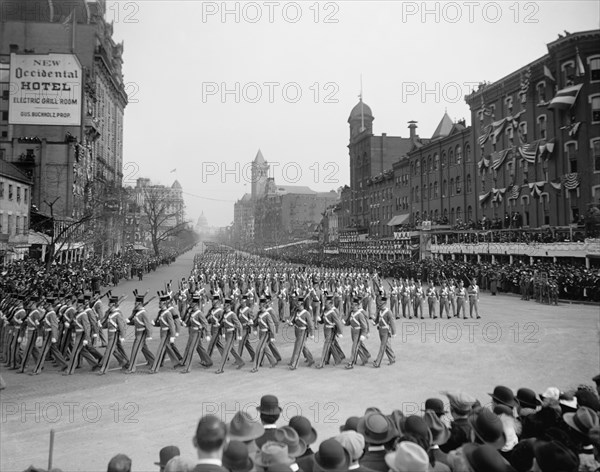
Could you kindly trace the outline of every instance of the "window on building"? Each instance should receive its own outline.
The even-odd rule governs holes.
[[[418,202],[420,201],[420,195],[419,190],[420,192],[419,186],[416,186],[415,195],[415,201]]]
[[[537,117],[538,127],[538,135],[540,139],[546,139],[546,115],[541,115]]]
[[[442,152],[441,160],[441,164],[442,168],[445,168],[447,164],[447,157],[445,152]]]
[[[546,103],[546,85],[545,81],[540,81],[536,86],[537,100],[538,104],[542,103]]]
[[[455,212],[454,208],[451,208],[450,213],[450,222],[452,225],[455,221]]]
[[[13,185],[9,184],[8,187],[8,198],[9,200],[13,200]]]
[[[590,80],[593,81],[600,81],[600,56],[590,56],[592,57],[588,57],[588,61],[590,73]]]
[[[506,128],[506,132],[505,130],[510,146],[511,145],[513,144],[514,132],[512,125],[510,125]]]
[[[454,159],[454,154],[452,149],[450,149],[449,152],[449,166],[455,165],[456,163]]]
[[[578,171],[577,160],[577,148],[578,146],[576,141],[572,141],[565,143],[564,147],[567,160],[569,164],[569,173],[574,173]]]
[[[454,178],[450,179],[450,187],[449,189],[451,197],[453,194],[454,196],[454,179],[452,179]]]
[[[592,113],[592,123],[600,123],[600,95],[590,96],[591,109]]]
[[[467,222],[472,221],[473,219],[473,215],[472,206],[469,205],[467,208],[467,212],[466,217]]]
[[[428,172],[431,172],[433,169],[433,163],[432,158],[430,155],[428,158]]]
[[[457,175],[455,183],[456,189],[456,194],[460,194],[462,189],[461,186],[461,177]]]
[[[15,234],[19,235],[20,233],[20,217],[18,216],[16,216],[15,223]]]
[[[437,198],[439,194],[438,182],[436,180],[434,183],[434,198]]]
[[[0,234],[4,234],[4,228],[3,223],[4,217],[3,213],[0,212]]]
[[[447,180],[445,179],[443,180],[442,189],[442,197],[446,197],[447,193]]]
[[[434,169],[436,172],[439,168],[439,155],[440,154],[436,153],[434,155]]]
[[[464,154],[465,158],[465,162],[471,162],[471,157],[472,159],[470,145],[466,144],[468,145],[465,145]]]
[[[527,142],[527,122],[521,122],[519,125],[519,132],[522,138],[522,142],[525,143]]]
[[[472,179],[470,174],[467,174],[466,183],[466,191],[467,193],[471,193],[472,191]]]
[[[459,144],[458,146],[457,144],[455,154],[456,158],[456,162],[459,166],[462,162],[462,148]]]
[[[26,188],[23,189],[24,203],[27,204],[28,196],[28,189]]]
[[[460,220],[462,223],[462,212],[461,207],[457,207],[456,212],[456,216],[457,224]]]
[[[2,111],[1,114],[1,121],[8,121],[8,111]]]
[[[423,174],[427,172],[428,171],[427,164],[427,160],[428,159],[424,158],[422,160],[422,172]]]
[[[513,108],[513,97],[511,96],[507,96],[505,99],[505,103],[506,109],[508,113],[511,113]]]
[[[432,187],[434,186],[430,185],[428,187],[428,200],[431,200],[432,198]]]
[[[600,172],[600,139],[596,139],[592,141],[592,150],[594,166],[594,171],[596,172]]]
[[[18,185],[16,188],[16,198],[17,202],[20,202],[21,198],[21,189]]]
[[[415,165],[415,172],[418,176],[420,172],[420,161],[421,160],[417,159]]]
[[[0,182],[0,198],[3,198],[4,196],[4,182]]]
[[[7,215],[7,234],[11,235],[14,234],[13,220],[13,216],[11,215]]]

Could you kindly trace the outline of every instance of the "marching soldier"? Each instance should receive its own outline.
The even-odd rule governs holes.
[[[449,283],[448,289],[449,297],[449,303],[451,307],[452,311],[452,316],[454,317],[458,317],[457,312],[457,287],[456,287],[454,279],[451,279]]]
[[[25,328],[25,335],[26,347],[22,357],[20,367],[17,373],[24,373],[30,356],[33,354],[36,365],[38,361],[40,353],[36,345],[36,342],[40,333],[39,332],[40,322],[42,318],[42,314],[38,306],[38,300],[36,297],[32,297],[30,306],[31,310],[29,314],[24,320]]]
[[[238,310],[238,318],[241,324],[242,330],[242,339],[239,344],[238,353],[241,358],[245,347],[251,358],[251,362],[253,362],[255,357],[255,352],[250,342],[249,338],[255,323],[251,310],[247,305],[247,296],[243,295],[240,302],[240,306]]]
[[[200,356],[201,362],[204,366],[208,367],[212,366],[213,362],[201,343],[201,337],[206,336],[206,341],[210,341],[209,326],[200,306],[200,297],[194,296],[192,299],[192,304],[190,308],[190,314],[187,321],[189,333],[188,341],[183,360],[181,364],[184,368],[181,373],[189,373],[191,367],[191,363],[195,352]]]
[[[60,334],[59,349],[64,358],[68,357],[68,354],[73,352],[73,348],[72,344],[73,340],[73,335],[75,327],[73,321],[77,313],[76,305],[77,299],[75,295],[71,295],[66,298],[65,303],[58,313],[60,325],[59,326]]]
[[[438,299],[438,294],[436,289],[435,289],[433,281],[429,281],[429,286],[427,291],[428,309],[429,317],[437,320],[437,316],[435,313],[435,306]]]
[[[153,366],[155,359],[153,354],[147,346],[147,341],[152,339],[152,323],[144,308],[144,301],[145,295],[140,295],[135,290],[135,304],[132,318],[131,318],[135,331],[135,336],[130,358],[129,366],[125,373],[130,374],[136,372],[136,363],[140,348],[146,360],[148,366]]]
[[[385,297],[382,297],[377,316],[375,320],[375,325],[379,331],[380,341],[381,342],[379,352],[373,366],[378,369],[385,353],[389,360],[389,364],[391,365],[395,363],[395,355],[392,349],[390,337],[396,337],[394,318],[389,310],[385,305]]]
[[[423,304],[425,296],[422,285],[421,280],[417,280],[413,294],[413,313],[415,318],[419,318],[419,312],[420,314],[420,319],[423,319]]]
[[[223,308],[221,308],[221,301],[220,296],[214,295],[213,298],[213,307],[210,311],[207,320],[211,327],[210,334],[211,339],[207,351],[208,354],[211,358],[216,345],[221,355],[223,351],[223,346],[219,335],[220,333],[220,329],[221,319],[223,315]]]
[[[126,324],[123,316],[119,308],[119,297],[110,295],[109,306],[107,313],[108,343],[102,361],[98,375],[104,375],[109,364],[111,355],[114,355],[122,369],[126,370],[129,366],[129,360],[123,348],[122,344],[125,338],[126,332]]]
[[[303,307],[304,297],[298,297],[294,315],[289,322],[290,326],[294,326],[295,334],[295,342],[291,360],[290,361],[289,366],[290,370],[296,370],[301,353],[304,355],[309,367],[313,365],[315,361],[311,353],[305,345],[307,336],[314,340],[314,331],[313,318],[309,312]]]
[[[440,318],[443,318],[445,312],[448,319],[452,318],[451,317],[449,311],[449,290],[447,281],[443,281],[442,286],[439,292],[439,314]]]
[[[97,322],[98,329],[95,331],[98,335],[101,342],[101,347],[107,347],[107,341],[104,335],[103,328],[106,324],[106,313],[103,308],[102,301],[102,297],[99,290],[94,292],[95,299],[91,305],[91,309],[94,313],[94,317]],[[96,338],[94,338],[94,342],[92,344],[96,344]],[[90,322],[92,319],[90,317]]]
[[[242,340],[241,331],[241,325],[235,313],[231,309],[231,298],[225,298],[224,309],[224,313],[221,322],[221,335],[225,340],[220,367],[216,372],[216,374],[220,374],[224,372],[224,367],[229,354],[233,355],[238,370],[242,368],[245,364],[239,354],[234,350],[232,350],[234,340],[237,336],[238,341]]]
[[[368,319],[363,309],[361,308],[359,299],[356,297],[353,301],[353,310],[345,323],[351,327],[352,347],[350,362],[347,364],[346,369],[352,369],[356,363],[358,356],[360,355],[362,361],[362,365],[366,364],[371,356],[364,344],[365,341],[369,334],[369,330]]]
[[[37,363],[33,371],[30,375],[38,375],[43,369],[46,358],[50,354],[62,370],[66,369],[68,365],[58,348],[59,329],[59,322],[55,307],[51,304],[55,301],[54,297],[47,296],[45,301],[46,305],[46,312],[41,322],[43,342],[39,358]]]
[[[92,370],[95,371],[100,368],[101,355],[100,359],[92,353],[96,350],[91,351],[89,347],[91,340],[91,329],[90,322],[87,311],[87,301],[83,295],[78,298],[77,313],[73,320],[73,338],[74,336],[72,351],[68,366],[64,375],[72,375],[82,356],[92,366]]]
[[[160,329],[160,341],[153,365],[148,373],[154,374],[157,373],[164,359],[165,355],[169,355],[174,367],[180,362],[172,348],[171,344],[175,342],[176,333],[175,329],[175,325],[171,311],[169,310],[169,306],[170,295],[163,293],[159,295],[159,308],[158,325]]]
[[[409,319],[413,319],[412,318],[410,307],[411,297],[412,297],[411,290],[408,279],[405,279],[404,284],[402,288],[401,294],[402,312],[402,316],[407,319],[407,312]]]
[[[393,286],[391,287],[390,300],[391,309],[395,319],[400,319],[399,308],[400,288],[397,281],[398,280],[394,280]]]
[[[172,315],[175,328],[175,338],[179,337],[180,333],[180,326],[184,325],[181,319],[180,313],[178,310],[176,300],[172,292],[171,293],[170,298],[168,302],[167,301],[167,306]],[[177,358],[179,363],[183,362],[183,357],[179,351],[176,345],[174,340],[171,342],[170,340],[170,346]],[[167,285],[170,286],[170,284]]]
[[[275,334],[278,333],[279,327],[279,321],[277,316],[271,304],[272,300],[270,296],[266,296],[265,299],[265,309],[270,315],[272,320],[275,327]],[[282,358],[278,350],[273,341],[269,341],[268,345],[268,349],[270,350],[277,362],[281,362]]]
[[[468,289],[469,304],[470,310],[470,317],[473,318],[473,311],[475,311],[477,320],[481,318],[479,314],[478,309],[479,295],[480,291],[475,278],[473,278],[471,284]]]
[[[326,308],[322,318],[324,326],[324,334],[325,338],[321,362],[317,367],[319,369],[323,368],[324,364],[328,362],[330,356],[333,355],[335,365],[339,364],[346,358],[336,338],[337,337],[343,337],[343,326],[336,309],[333,306],[333,296],[326,296]]]
[[[7,366],[12,370],[17,369],[20,364],[19,347],[22,340],[22,328],[23,322],[26,316],[26,311],[24,308],[24,296],[19,295],[16,307],[12,314],[8,319],[9,325],[9,340]]]
[[[460,317],[461,311],[463,314],[463,318],[466,319],[466,308],[465,304],[467,295],[467,291],[464,286],[464,282],[460,279],[456,293],[457,305],[456,313],[456,317]]]
[[[260,305],[260,310],[256,319],[256,325],[259,338],[255,358],[255,363],[254,368],[250,371],[253,373],[257,373],[263,357],[266,356],[271,364],[271,367],[276,367],[277,362],[271,353],[267,348],[267,344],[269,341],[274,342],[275,330],[275,326],[269,313],[264,308],[264,300]]]

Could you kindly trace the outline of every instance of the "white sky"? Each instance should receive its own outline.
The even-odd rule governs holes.
[[[131,185],[140,175],[169,186],[176,177],[184,189],[187,217],[195,222],[203,211],[211,226],[225,226],[233,221],[233,203],[250,189],[249,176],[245,171],[260,147],[266,160],[280,165],[271,171],[278,184],[305,185],[322,192],[349,183],[348,115],[358,100],[362,73],[364,102],[374,110],[374,133],[408,137],[408,120],[417,120],[420,137],[430,137],[446,109],[452,119],[471,118],[463,98],[478,81],[495,81],[548,52],[546,44],[557,39],[558,33],[598,29],[600,22],[599,1],[404,2],[400,1],[283,2],[107,1],[107,21],[114,21],[114,40],[124,40],[124,73],[130,100],[124,116],[124,182]]]

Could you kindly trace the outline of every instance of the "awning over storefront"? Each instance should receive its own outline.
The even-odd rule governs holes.
[[[30,229],[28,237],[28,241],[30,245],[48,245],[51,241],[51,237],[41,233],[31,230]]]
[[[410,215],[411,214],[400,214],[402,215],[397,215],[392,218],[387,224],[389,226],[394,226],[399,225],[404,223],[409,219]]]

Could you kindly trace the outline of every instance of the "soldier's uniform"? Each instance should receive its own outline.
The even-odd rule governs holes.
[[[71,356],[67,370],[63,375],[72,375],[76,367],[80,360],[80,356],[84,358],[89,363],[93,370],[100,368],[99,360],[92,353],[89,348],[91,340],[91,329],[87,311],[87,299],[83,296],[78,299],[78,311],[72,321],[73,327],[73,339]]]
[[[12,370],[17,369],[20,364],[19,347],[21,339],[22,333],[21,333],[23,322],[26,316],[26,311],[23,306],[23,297],[18,295],[19,301],[13,312],[11,314],[7,319],[9,326],[9,335],[8,333],[9,340],[8,347],[7,366]]]
[[[317,368],[323,368],[324,364],[329,361],[330,356],[332,355],[336,365],[342,362],[346,358],[336,338],[337,337],[343,337],[343,326],[336,309],[332,305],[332,297],[327,295],[326,302],[326,308],[322,318],[324,326],[324,337],[325,337],[322,355],[321,363],[317,365]]]
[[[449,290],[447,282],[444,281],[442,286],[439,292],[439,315],[442,319],[445,312],[448,319],[452,318],[451,317],[449,311]]]
[[[230,353],[235,359],[238,369],[242,368],[245,364],[241,357],[234,349],[232,351],[233,343],[236,337],[241,341],[241,333],[242,327],[236,315],[231,309],[231,299],[227,298],[225,300],[224,313],[221,322],[221,334],[225,340],[220,367],[216,372],[218,374],[223,373],[225,364]]]
[[[476,316],[477,320],[481,318],[478,311],[479,293],[479,287],[477,284],[475,279],[473,279],[471,284],[468,289],[468,293],[470,310],[470,317],[473,318],[473,311],[475,311]]]
[[[212,361],[206,350],[202,347],[201,338],[205,336],[210,340],[208,323],[202,312],[199,305],[200,301],[200,297],[193,297],[190,309],[190,314],[187,320],[189,336],[183,360],[180,364],[184,367],[181,373],[189,373],[191,367],[191,363],[195,352],[197,352],[203,364],[208,367],[212,366]]]
[[[303,297],[298,297],[297,302],[297,307],[294,315],[289,322],[290,326],[294,326],[295,336],[295,342],[291,360],[290,361],[289,366],[290,370],[296,370],[301,352],[304,356],[310,368],[314,363],[314,359],[310,351],[305,345],[307,337],[314,339],[314,329],[313,318],[309,312],[302,306],[304,299]]]
[[[394,318],[389,310],[383,303],[375,320],[375,325],[379,331],[380,341],[381,342],[379,351],[376,359],[373,364],[375,368],[379,368],[384,355],[385,353],[389,360],[390,365],[395,363],[395,356],[391,344],[391,337],[395,337],[396,334]],[[382,297],[382,302],[385,303],[385,297]]]
[[[25,327],[25,337],[26,347],[24,351],[18,373],[24,373],[31,355],[33,355],[36,365],[38,361],[40,354],[39,350],[36,345],[37,340],[40,333],[40,322],[43,315],[37,305],[39,300],[36,298],[32,298],[32,308],[29,314],[24,321]]]
[[[262,360],[263,356],[266,356],[271,364],[271,367],[276,367],[277,362],[271,353],[267,348],[268,341],[274,340],[275,332],[275,326],[270,314],[264,308],[265,299],[261,299],[260,310],[256,319],[256,325],[259,338],[255,358],[255,365],[251,372],[257,372]]]
[[[160,342],[156,353],[154,362],[149,372],[152,374],[157,373],[164,359],[165,355],[169,355],[174,367],[180,362],[172,348],[170,343],[174,343],[176,335],[175,325],[172,314],[168,306],[170,299],[169,295],[168,295],[163,292],[160,296],[160,303],[159,307],[160,312],[158,318],[158,325],[160,329]]]
[[[94,342],[91,344],[96,345],[96,339],[100,339],[101,344],[102,342],[102,347],[106,347],[107,343],[106,337],[104,335],[103,328],[106,323],[106,314],[104,309],[102,303],[99,290],[95,293],[96,299],[92,305],[91,310],[93,310],[97,328],[93,331],[97,334],[97,338],[94,338]],[[90,320],[92,319],[90,316]]]
[[[418,318],[420,312],[420,318],[423,319],[423,304],[425,296],[422,286],[419,280],[415,287],[413,295],[413,314],[415,318]]]
[[[353,301],[353,310],[345,323],[350,326],[351,330],[352,343],[352,348],[350,360],[346,367],[348,369],[352,369],[356,363],[359,355],[362,361],[362,365],[366,364],[371,356],[364,343],[369,334],[369,328],[368,319],[364,311],[360,306],[360,300],[356,297]]]
[[[427,291],[428,309],[429,317],[435,319],[438,317],[435,313],[435,305],[438,300],[438,294],[432,282],[430,282]]]
[[[242,298],[241,305],[238,311],[238,318],[241,324],[242,330],[242,339],[239,344],[238,353],[241,358],[244,348],[246,348],[251,357],[251,361],[254,361],[255,356],[255,352],[250,342],[249,338],[252,332],[255,322],[251,309],[247,305],[247,297],[245,294]]]
[[[126,373],[130,374],[136,372],[136,363],[140,348],[146,360],[148,366],[153,366],[155,359],[153,354],[147,346],[147,340],[152,340],[152,323],[144,308],[144,301],[145,295],[138,295],[137,291],[133,293],[136,295],[135,304],[136,302],[133,315],[131,319],[135,330],[135,336],[130,357],[129,366]]]
[[[457,303],[456,316],[460,318],[461,311],[465,320],[466,318],[466,306],[467,290],[465,289],[463,281],[461,280],[457,289],[456,293]]]
[[[278,334],[279,326],[279,322],[278,318],[273,309],[271,305],[272,300],[270,296],[266,296],[266,306],[265,310],[270,314],[272,320],[275,327],[275,332],[273,338],[277,332]],[[281,362],[282,358],[278,350],[273,341],[269,340],[267,349],[270,350],[277,362]]]
[[[43,343],[38,361],[31,375],[38,375],[43,369],[46,358],[50,353],[55,361],[64,371],[68,365],[58,348],[59,330],[59,321],[55,309],[52,305],[55,299],[52,297],[46,297],[47,306],[47,310],[41,323],[41,327],[43,339]]]
[[[207,353],[211,358],[214,351],[215,345],[222,355],[223,349],[223,345],[220,338],[220,327],[221,319],[223,315],[223,310],[220,306],[220,297],[216,295],[213,298],[213,307],[210,311],[207,320],[211,328],[210,333],[211,339],[208,346]]]
[[[104,354],[98,375],[104,375],[109,364],[110,358],[113,354],[117,360],[122,369],[128,369],[129,360],[123,348],[122,342],[124,341],[126,334],[126,325],[124,317],[118,307],[119,300],[117,296],[111,296],[109,300],[109,306],[106,320],[107,324],[108,336],[107,347]]]

